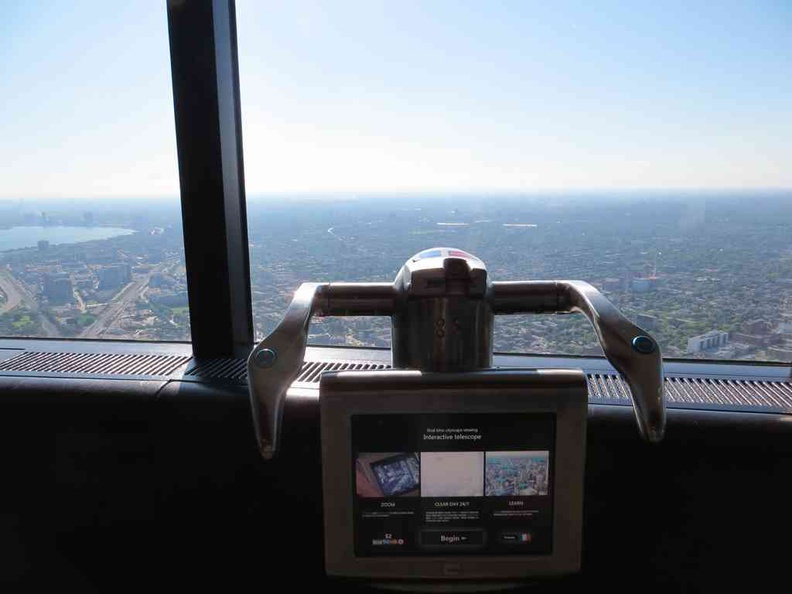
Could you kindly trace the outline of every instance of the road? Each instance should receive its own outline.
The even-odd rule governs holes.
[[[93,323],[82,331],[79,336],[83,338],[100,338],[121,315],[135,307],[136,302],[147,290],[150,279],[153,274],[169,271],[179,263],[163,262],[150,270],[147,274],[131,282],[116,295],[104,308]],[[42,328],[44,337],[62,337],[60,330],[41,310],[36,298],[23,283],[6,270],[0,270],[0,288],[6,296],[6,302],[0,305],[0,315],[8,312],[21,305],[26,307],[39,318]],[[86,311],[85,305],[78,297],[77,301],[81,311]]]
[[[161,263],[152,269],[145,275],[131,282],[114,297],[104,308],[93,323],[82,331],[78,337],[83,338],[100,338],[121,315],[135,307],[136,301],[140,298],[147,288],[152,275],[163,271],[173,265],[169,263]]]
[[[37,315],[40,321],[42,328],[44,337],[52,338],[61,336],[59,329],[40,309],[36,298],[27,288],[24,284],[15,278],[10,272],[4,271],[0,271],[0,286],[8,298],[6,302],[0,309],[0,314],[10,311],[21,304],[25,305],[32,313]]]
[[[9,272],[3,271],[0,274],[0,289],[6,296],[6,302],[0,306],[0,315],[12,310],[20,304],[22,300],[22,295],[16,284],[16,282],[12,275]]]

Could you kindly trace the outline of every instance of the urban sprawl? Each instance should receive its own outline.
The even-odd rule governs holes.
[[[250,201],[248,214],[253,308],[257,338],[273,329],[301,281],[390,281],[408,257],[431,246],[449,246],[467,250],[486,261],[491,280],[581,279],[595,285],[628,316],[658,339],[665,357],[792,361],[792,197],[772,195],[752,198],[723,196],[629,199],[450,198],[294,202],[287,200]],[[63,244],[38,241],[35,246],[0,252],[0,333],[4,336],[25,336],[168,340],[189,340],[189,313],[180,215],[175,200],[166,207],[128,203],[105,204],[101,210],[53,205],[45,212],[24,203],[6,205],[0,216],[4,227],[62,225],[130,228],[134,233],[102,240]],[[497,351],[600,355],[601,351],[587,321],[580,315],[521,315],[496,318],[495,345]],[[311,325],[311,341],[317,344],[388,347],[391,327],[385,318],[317,318]]]

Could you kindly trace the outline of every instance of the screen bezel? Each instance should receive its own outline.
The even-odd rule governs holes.
[[[468,373],[424,373],[413,371],[339,372],[323,374],[320,384],[320,405],[322,438],[326,571],[330,575],[387,579],[493,579],[569,573],[580,569],[583,479],[587,402],[587,387],[583,372],[572,370],[488,370]],[[370,414],[423,414],[516,412],[550,412],[556,415],[555,448],[556,463],[553,508],[553,553],[546,555],[470,556],[440,555],[356,557],[354,550],[354,525],[351,428],[351,416]],[[524,397],[527,389],[531,389],[531,398]]]

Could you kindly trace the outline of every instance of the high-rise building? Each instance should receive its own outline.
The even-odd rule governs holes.
[[[702,335],[691,337],[693,338],[688,339],[687,348],[687,352],[692,354],[701,352],[706,350],[720,348],[718,347],[724,346],[728,343],[729,335],[727,332],[713,330]]]
[[[69,303],[73,300],[73,288],[70,276],[66,273],[52,273],[44,275],[43,290],[46,297],[51,305],[61,305]]]
[[[98,272],[99,281],[99,290],[104,290],[120,288],[131,281],[131,266],[127,263],[122,263],[108,266]]]

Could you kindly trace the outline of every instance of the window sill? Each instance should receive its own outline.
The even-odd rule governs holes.
[[[82,341],[39,339],[0,339],[0,378],[14,378],[17,385],[23,378],[102,380],[127,380],[169,383],[196,383],[217,387],[236,385],[236,393],[246,382],[244,359],[198,360],[192,357],[191,344],[118,341]],[[792,369],[787,364],[670,360],[665,363],[667,401],[669,408],[792,415]],[[617,373],[604,358],[542,355],[496,354],[494,364],[501,367],[556,368],[581,368],[589,378],[591,404],[630,406],[629,396]],[[318,398],[318,377],[323,370],[382,369],[390,366],[390,350],[381,349],[311,346],[307,350],[303,370],[289,392],[292,397]]]

